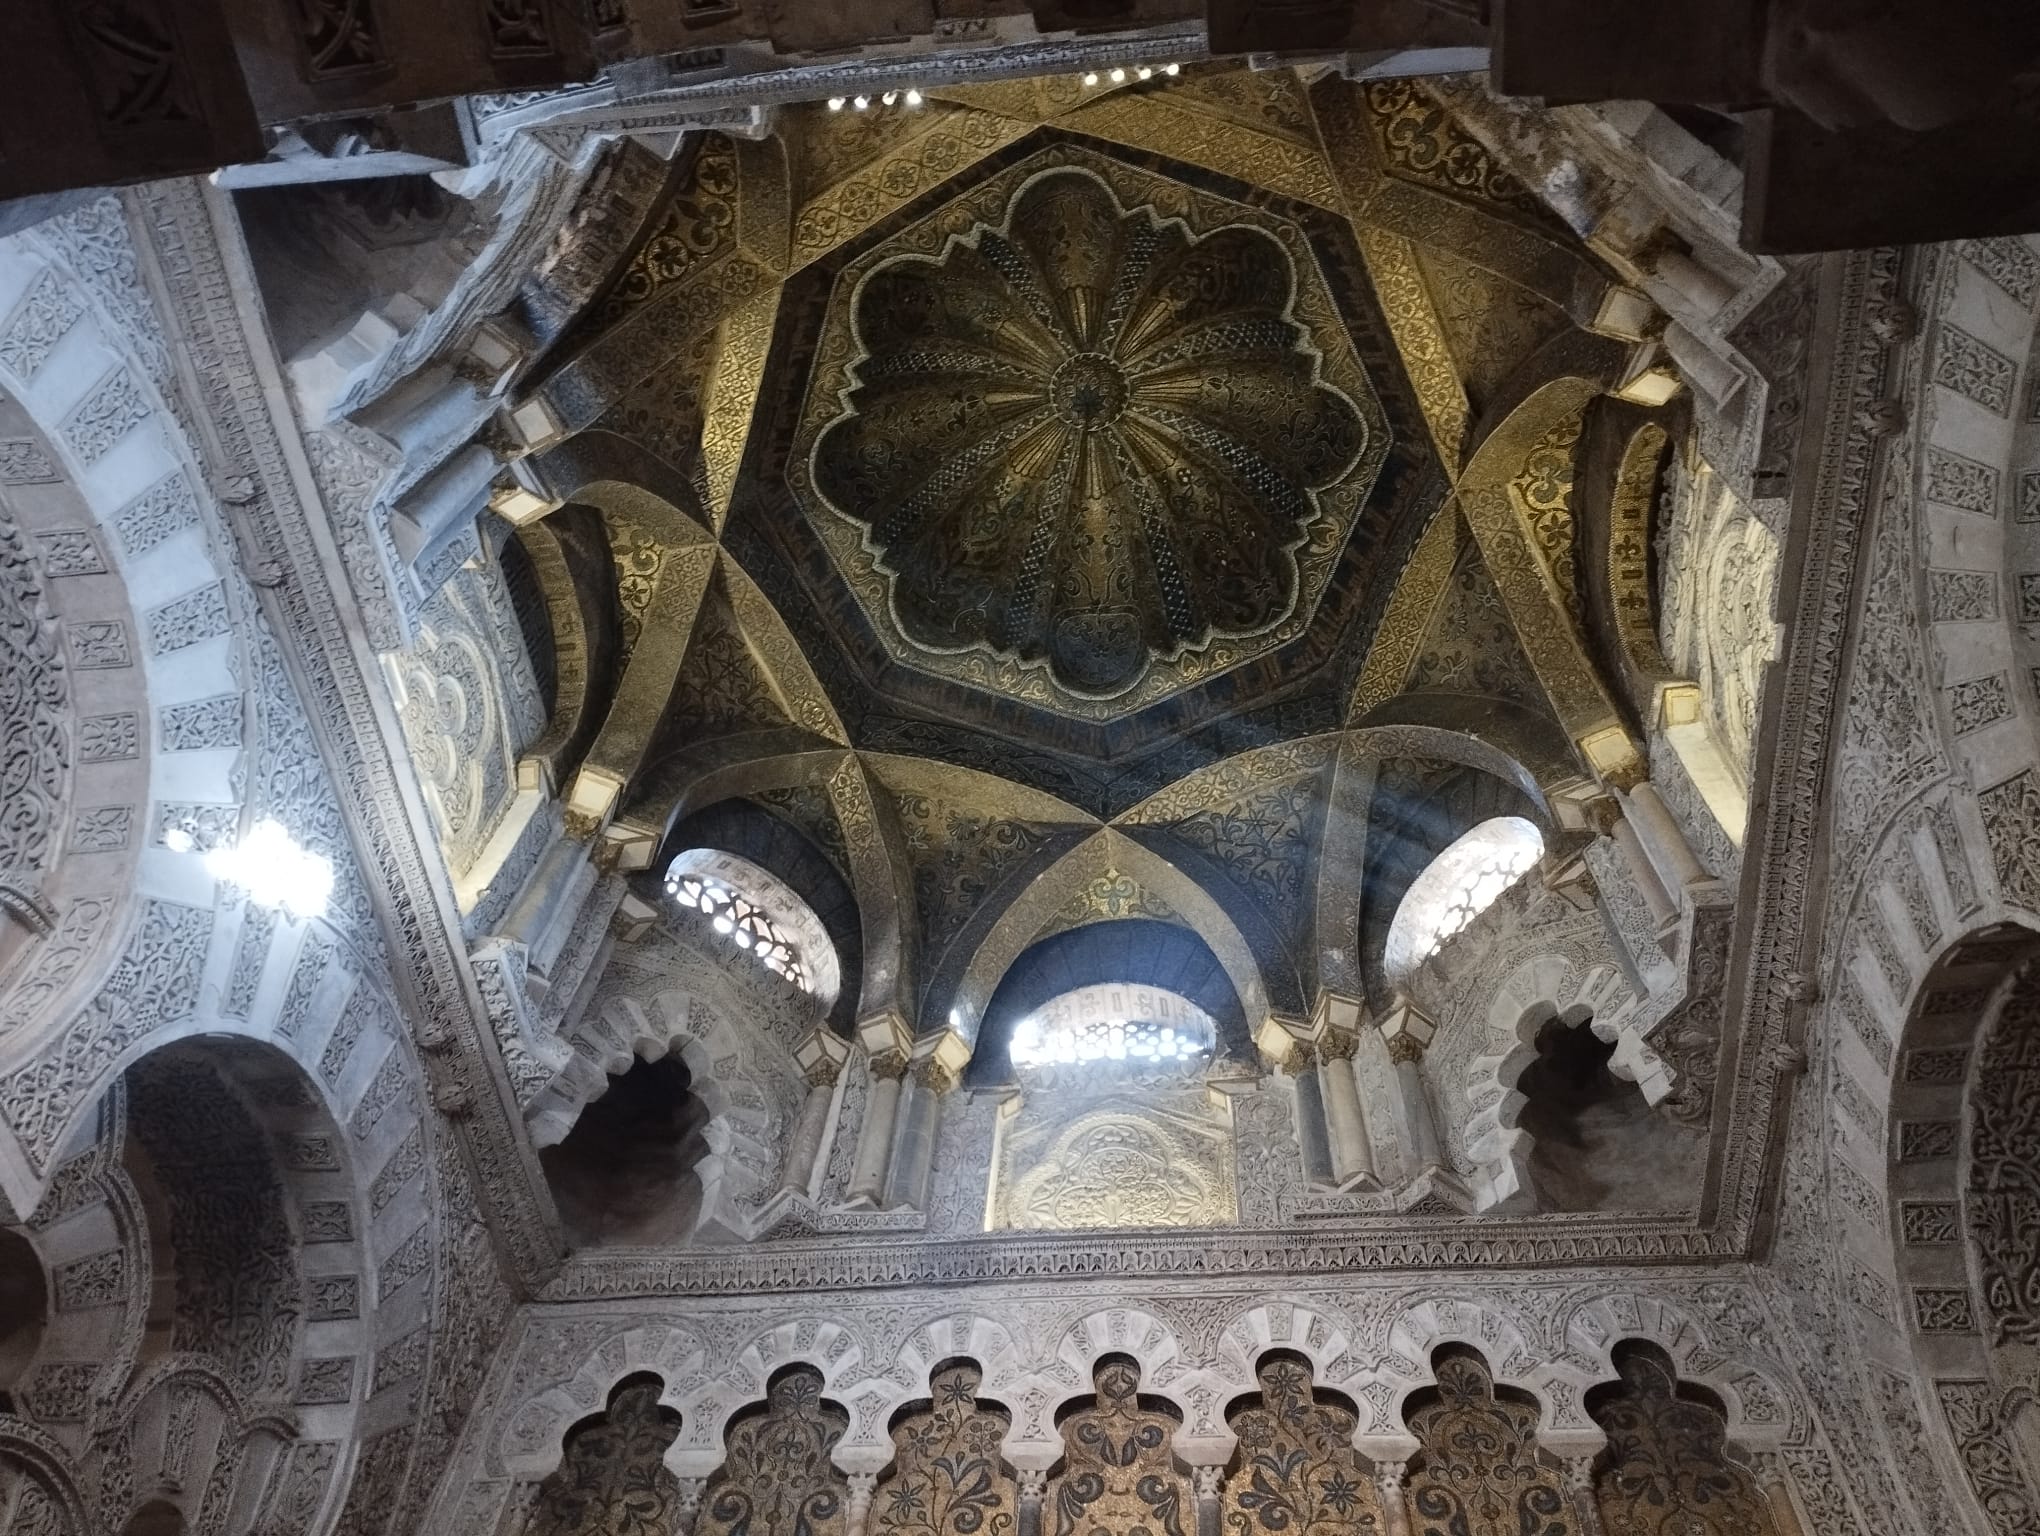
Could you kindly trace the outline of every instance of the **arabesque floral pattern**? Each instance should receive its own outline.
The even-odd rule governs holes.
[[[909,640],[938,652],[981,648],[1049,668],[1059,685],[1086,697],[1113,697],[1137,683],[1150,661],[1276,624],[1298,600],[1297,554],[1319,516],[1315,493],[1346,475],[1366,447],[1367,430],[1352,401],[1319,381],[1319,359],[1291,314],[1297,283],[1291,255],[1265,230],[1232,224],[1200,236],[1149,206],[1126,208],[1098,175],[1063,167],[1028,180],[1013,197],[1000,228],[980,224],[934,259],[904,256],[874,269],[855,294],[858,360],[843,411],[816,440],[814,485],[838,512],[858,523],[892,584],[892,609]]]

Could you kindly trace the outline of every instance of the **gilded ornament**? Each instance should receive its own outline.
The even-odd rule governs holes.
[[[1221,1520],[1227,1536],[1255,1536],[1262,1532],[1294,1536],[1346,1536],[1383,1530],[1379,1489],[1352,1444],[1358,1423],[1354,1411],[1314,1392],[1308,1363],[1290,1355],[1270,1354],[1258,1365],[1259,1398],[1228,1416],[1228,1425],[1238,1438],[1237,1467],[1224,1486]]]
[[[846,269],[816,347],[809,398],[788,479],[890,651],[911,665],[1084,718],[1111,719],[1286,643],[1304,633],[1388,449],[1387,424],[1302,231],[1281,219],[1067,145],[1052,146],[960,196]]]
[[[908,257],[880,267],[859,285],[855,319],[861,349],[842,413],[814,446],[815,487],[837,513],[863,524],[879,565],[892,576],[892,611],[913,642],[939,652],[981,646],[1049,669],[1066,690],[1095,698],[1121,694],[1138,681],[1149,659],[1267,630],[1296,604],[1295,552],[1319,514],[1315,491],[1345,475],[1368,441],[1362,419],[1343,396],[1321,385],[1302,332],[1287,319],[1295,284],[1289,256],[1266,232],[1235,226],[1199,238],[1149,207],[1125,208],[1100,178],[1072,168],[1031,179],[1013,200],[1000,227],[979,226],[935,263]]]
[[[1107,1354],[1096,1366],[1094,1404],[1067,1417],[1062,1426],[1066,1460],[1051,1489],[1053,1499],[1051,1536],[1097,1536],[1102,1533],[1142,1531],[1151,1536],[1187,1536],[1194,1523],[1185,1479],[1175,1467],[1170,1441],[1179,1424],[1174,1416],[1144,1403],[1139,1396],[1140,1368],[1129,1358]]]

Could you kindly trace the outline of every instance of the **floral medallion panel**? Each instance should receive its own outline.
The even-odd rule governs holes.
[[[844,1476],[833,1464],[830,1453],[849,1425],[846,1413],[821,1397],[822,1379],[814,1369],[799,1365],[779,1373],[768,1386],[766,1403],[733,1420],[726,1437],[726,1460],[706,1488],[695,1536],[844,1536],[848,1490]]]
[[[662,1384],[654,1376],[627,1379],[612,1396],[606,1413],[570,1432],[561,1466],[542,1484],[527,1536],[671,1536],[679,1517],[680,1485],[661,1459],[680,1429],[678,1415],[659,1406]]]
[[[1475,1351],[1452,1348],[1440,1351],[1433,1364],[1437,1386],[1414,1398],[1406,1422],[1423,1447],[1406,1485],[1415,1536],[1579,1536],[1556,1471],[1539,1463],[1537,1448],[1538,1408],[1527,1396],[1495,1385],[1485,1361]]]
[[[1195,1523],[1188,1482],[1176,1463],[1170,1443],[1181,1421],[1155,1400],[1141,1399],[1139,1365],[1124,1356],[1108,1355],[1100,1359],[1094,1374],[1095,1395],[1092,1404],[1073,1412],[1061,1423],[1066,1456],[1050,1487],[1051,1506],[1043,1525],[1055,1536],[1191,1536]]]
[[[1608,1447],[1595,1478],[1595,1491],[1607,1536],[1774,1536],[1768,1504],[1748,1473],[1726,1459],[1726,1424],[1718,1408],[1680,1395],[1670,1365],[1647,1349],[1618,1350],[1619,1384],[1590,1393],[1587,1409],[1608,1435]]]
[[[981,1374],[973,1364],[959,1362],[942,1365],[930,1376],[930,1402],[903,1416],[892,1428],[896,1459],[876,1489],[870,1518],[872,1531],[887,1536],[1012,1536],[1017,1518],[1017,1496],[1014,1478],[1001,1459],[1000,1445],[1010,1426],[1009,1415],[977,1400]]]
[[[1351,1442],[1357,1423],[1355,1412],[1313,1392],[1309,1364],[1294,1356],[1276,1354],[1264,1358],[1257,1371],[1261,1393],[1230,1414],[1228,1423],[1238,1438],[1237,1460],[1225,1480],[1221,1521],[1227,1536],[1253,1536],[1278,1532],[1288,1536],[1355,1536],[1384,1530],[1376,1482]]]

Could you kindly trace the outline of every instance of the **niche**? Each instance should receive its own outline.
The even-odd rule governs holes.
[[[16,1412],[13,1389],[25,1378],[37,1354],[49,1311],[48,1289],[39,1256],[26,1237],[13,1230],[0,1230],[0,1412]]]
[[[1617,1078],[1609,1068],[1615,1046],[1599,1039],[1585,1022],[1572,1026],[1555,1017],[1542,1026],[1535,1039],[1536,1058],[1525,1067],[1515,1086],[1525,1099],[1516,1124],[1532,1138],[1527,1174],[1539,1209],[1555,1211],[1688,1209],[1695,1201],[1705,1137],[1654,1112],[1635,1085]]]
[[[647,1373],[626,1377],[611,1393],[605,1412],[576,1424],[567,1434],[561,1466],[543,1482],[528,1536],[580,1536],[601,1532],[660,1532],[674,1530],[680,1507],[679,1482],[662,1460],[680,1429],[680,1415],[658,1403],[664,1386],[658,1376]]]
[[[706,1107],[690,1089],[690,1072],[676,1053],[653,1060],[636,1059],[622,1075],[612,1076],[606,1093],[588,1105],[563,1141],[540,1151],[540,1161],[572,1244],[650,1245],[683,1240],[695,1229],[703,1194],[695,1168],[708,1149],[702,1132],[709,1116]]]
[[[1631,1339],[1618,1344],[1611,1355],[1620,1380],[1594,1387],[1584,1400],[1588,1413],[1608,1435],[1607,1448],[1595,1467],[1595,1493],[1607,1530],[1677,1530],[1684,1536],[1772,1536],[1776,1529],[1768,1503],[1746,1470],[1728,1458],[1725,1416],[1718,1400],[1704,1389],[1679,1381],[1671,1359],[1653,1345]]]

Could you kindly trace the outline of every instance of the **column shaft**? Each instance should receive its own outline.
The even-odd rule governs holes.
[[[822,1150],[822,1142],[834,1093],[835,1073],[831,1072],[824,1077],[812,1078],[791,1138],[782,1178],[781,1190],[808,1195],[812,1190],[814,1175]]]
[[[1383,1514],[1384,1536],[1412,1536],[1404,1484],[1406,1464],[1383,1462],[1376,1467],[1376,1482]]]
[[[1224,1470],[1222,1466],[1192,1466],[1195,1521],[1195,1536],[1221,1536],[1221,1512],[1219,1494]]]
[[[1655,927],[1662,928],[1677,916],[1677,909],[1662,884],[1654,866],[1641,844],[1634,827],[1625,814],[1614,821],[1610,834],[1651,912]]]
[[[885,1190],[894,1134],[894,1126],[905,1063],[900,1057],[874,1059],[870,1087],[866,1100],[848,1199],[852,1203],[879,1204]]]
[[[1374,1172],[1362,1107],[1354,1074],[1350,1042],[1340,1047],[1322,1050],[1318,1076],[1324,1103],[1334,1177],[1342,1185],[1356,1178],[1371,1177]]]
[[[1648,850],[1655,856],[1666,888],[1675,892],[1687,886],[1709,882],[1711,878],[1692,851],[1683,830],[1652,784],[1645,780],[1627,792],[1628,812],[1635,822]]]
[[[1406,1177],[1424,1167],[1440,1165],[1442,1153],[1428,1095],[1421,1073],[1422,1048],[1399,1036],[1388,1044],[1411,1146],[1407,1149],[1411,1162],[1403,1169]]]

